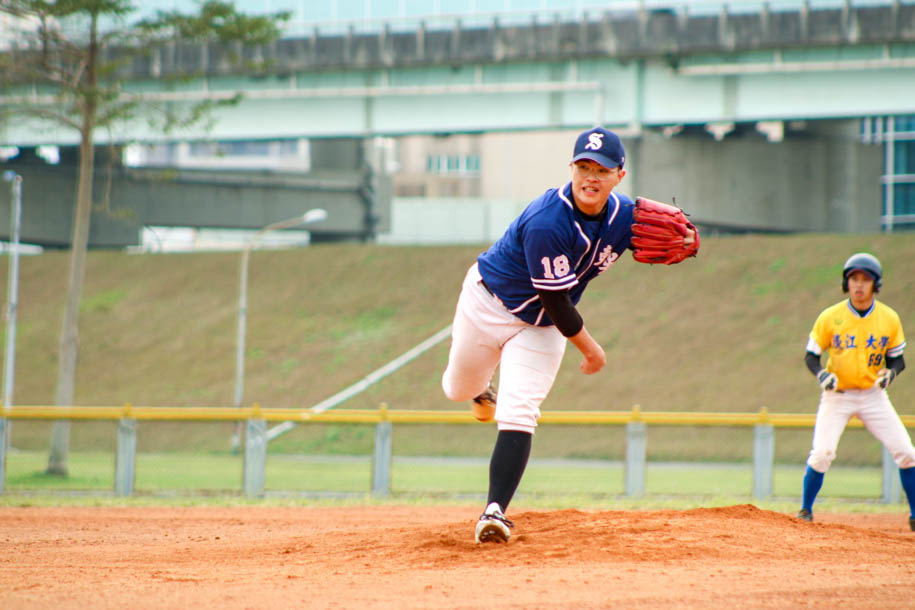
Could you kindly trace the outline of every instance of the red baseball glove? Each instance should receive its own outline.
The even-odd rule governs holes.
[[[688,221],[683,211],[677,207],[642,197],[637,197],[633,213],[632,236],[630,244],[634,259],[639,262],[651,264],[673,264],[681,262],[686,258],[696,256],[700,245],[699,232],[693,224]]]

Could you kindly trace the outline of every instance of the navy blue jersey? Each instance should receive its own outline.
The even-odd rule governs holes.
[[[537,290],[561,291],[568,290],[573,304],[578,303],[588,283],[605,270],[629,247],[634,204],[628,197],[612,193],[600,220],[591,219],[580,212],[572,203],[571,182],[560,189],[551,189],[532,202],[511,224],[503,236],[478,258],[479,271],[488,288],[499,297],[507,309],[524,321],[537,326],[550,326],[552,322],[543,310]]]

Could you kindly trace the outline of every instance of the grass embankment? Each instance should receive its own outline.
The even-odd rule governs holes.
[[[915,329],[915,242],[910,234],[708,237],[698,258],[670,267],[637,265],[628,254],[589,288],[580,307],[590,331],[607,349],[608,366],[601,374],[585,377],[578,372],[578,353],[570,347],[545,410],[627,410],[638,404],[644,411],[732,411],[815,412],[818,390],[802,359],[808,330],[821,309],[840,300],[841,263],[853,252],[867,249],[882,259],[887,277],[881,297],[899,312],[904,323]],[[245,403],[273,407],[309,406],[339,391],[450,323],[463,274],[482,247],[389,247],[347,244],[252,254],[250,269]],[[89,256],[80,325],[80,353],[75,403],[82,405],[231,405],[233,401],[239,253],[132,255],[119,252],[92,252]],[[57,370],[56,353],[68,264],[66,252],[21,258],[15,393],[14,404],[53,404]],[[443,396],[438,383],[447,358],[447,341],[339,408],[375,408],[383,402],[396,409],[456,409]],[[750,429],[674,428],[651,427],[648,434],[649,460],[748,460],[753,452]],[[395,429],[394,455],[488,456],[494,433],[492,426],[416,426]],[[621,428],[544,426],[538,431],[533,457],[621,459],[625,448]],[[370,426],[302,425],[271,443],[273,454],[369,454],[375,437]],[[156,453],[172,451],[227,452],[232,424],[140,423],[139,451]],[[879,465],[880,446],[863,430],[849,430],[840,445],[838,465]],[[114,423],[73,423],[72,450],[113,450]],[[783,463],[802,464],[810,443],[810,429],[777,431],[777,459]],[[12,446],[25,450],[47,450],[49,423],[15,421]],[[907,373],[892,386],[892,398],[901,414],[914,412],[915,384]],[[6,265],[1,265],[0,286],[6,287]]]

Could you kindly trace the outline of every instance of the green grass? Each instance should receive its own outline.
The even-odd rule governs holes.
[[[98,313],[96,312],[106,313],[111,312],[126,296],[124,289],[115,289],[91,295],[88,295],[83,298],[80,305],[81,313]]]
[[[546,506],[611,506],[629,502],[633,506],[680,506],[753,502],[751,466],[692,465],[648,463],[646,474],[646,493],[643,499],[624,498],[624,469],[620,463],[543,460],[532,460],[516,495],[519,503]],[[137,456],[135,489],[137,497],[163,496],[196,497],[220,496],[233,501],[240,499],[242,458],[231,454],[141,454]],[[99,452],[73,452],[70,457],[70,478],[50,477],[43,472],[46,461],[45,453],[19,451],[8,456],[6,493],[1,503],[23,503],[22,494],[38,497],[76,491],[106,495],[113,491],[114,460],[111,454]],[[360,456],[335,458],[269,455],[266,467],[266,495],[312,492],[338,493],[356,501],[371,490],[371,460]],[[395,456],[392,471],[392,495],[398,499],[452,501],[462,498],[482,498],[487,487],[488,468],[486,460],[400,459]],[[877,503],[881,492],[881,470],[876,468],[838,467],[831,470],[825,480],[820,505],[836,499],[842,506],[850,502]],[[777,467],[774,474],[775,503],[797,504],[804,469],[800,467]]]
[[[113,454],[72,452],[69,457],[70,476],[66,478],[46,474],[47,454],[35,452],[15,452],[7,455],[6,472],[6,491],[11,492],[18,490],[113,490],[115,460]]]

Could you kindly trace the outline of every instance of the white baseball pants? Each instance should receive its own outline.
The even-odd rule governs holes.
[[[447,397],[455,401],[468,401],[479,395],[487,388],[497,365],[500,365],[497,404],[495,418],[499,430],[513,430],[534,433],[540,414],[540,406],[552,387],[564,354],[567,340],[554,326],[538,327],[526,323],[509,312],[497,297],[492,296],[481,283],[481,277],[475,262],[466,274],[455,312],[448,366],[443,374],[442,386]]]
[[[837,446],[842,433],[851,417],[857,415],[864,425],[889,451],[900,468],[909,468],[915,466],[915,448],[907,431],[891,403],[886,391],[878,387],[863,390],[827,391],[822,392],[816,418],[811,452],[806,463],[817,472],[826,473],[835,457]]]

